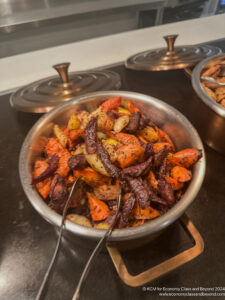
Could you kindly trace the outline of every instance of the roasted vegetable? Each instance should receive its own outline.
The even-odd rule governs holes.
[[[59,162],[59,158],[57,154],[54,154],[54,155],[47,158],[46,161],[48,165],[46,169],[40,174],[32,179],[32,184],[36,184],[44,180],[54,174],[55,171],[57,170]]]
[[[117,228],[122,228],[126,227],[126,226],[128,222],[129,215],[130,215],[132,211],[136,200],[133,194],[131,194],[129,198],[126,201],[122,208],[122,209],[119,220],[118,220],[117,224]]]
[[[115,200],[118,198],[119,194],[119,186],[118,184],[116,185],[102,185],[94,188],[94,193],[98,199],[106,201]]]
[[[159,178],[158,183],[159,192],[164,200],[171,206],[174,204],[175,200],[174,191],[171,185],[164,179],[160,179]]]
[[[188,148],[190,149],[185,149],[175,153],[175,154],[170,157],[169,161],[175,165],[181,166],[187,168],[189,168],[195,164],[202,156],[202,150],[201,150],[194,148]]]
[[[60,129],[58,125],[54,125],[54,133],[60,143],[64,148],[66,147],[68,138],[67,137],[65,133]]]
[[[44,199],[49,195],[52,178],[47,178],[45,179],[37,184],[36,183],[36,187],[38,191]],[[33,175],[34,178],[40,176],[48,167],[48,163],[43,159],[37,159],[35,162],[34,166],[34,170]]]
[[[108,135],[121,143],[127,145],[133,144],[134,145],[139,145],[140,147],[140,143],[138,139],[138,138],[133,135],[124,133],[107,132]]]
[[[50,193],[49,195],[50,199],[49,206],[55,210],[60,213],[62,213],[63,209],[68,197],[68,191],[65,182],[64,178],[58,174],[56,174],[53,179],[51,184]]]
[[[88,154],[93,154],[97,152],[97,119],[96,117],[92,117],[92,118],[87,125],[85,129],[85,140],[86,150]]]
[[[89,185],[93,187],[100,185],[107,184],[111,181],[110,180],[108,177],[102,175],[95,171],[91,168],[90,169],[89,167],[82,170],[76,170],[74,171],[74,175],[76,178],[80,176],[81,176],[82,180],[86,182]]]
[[[173,178],[178,180],[180,182],[185,182],[191,180],[192,175],[191,171],[183,167],[177,166],[175,166],[175,167],[171,169],[171,174]]]
[[[148,190],[146,188],[142,183],[141,181],[135,178],[134,178],[127,176],[126,175],[126,180],[129,184],[132,191],[134,192],[135,196],[139,203],[141,207],[141,208],[145,208],[150,205],[149,196]]]
[[[107,205],[102,201],[100,200],[94,195],[90,193],[87,193],[88,200],[90,209],[91,216],[94,222],[95,221],[99,221],[104,220],[108,217],[109,213],[109,209]]]
[[[76,114],[72,114],[74,115],[71,115],[70,120],[69,118],[68,124],[67,126],[69,130],[75,130],[80,128],[80,123]]]
[[[139,131],[139,133],[142,137],[148,141],[152,142],[153,143],[158,141],[159,140],[159,136],[156,130],[149,126],[148,126],[143,129]]]
[[[151,165],[152,161],[152,157],[149,157],[146,161],[140,164],[126,168],[124,168],[122,172],[124,175],[128,175],[132,177],[137,177],[141,176],[146,173],[149,169]]]
[[[86,227],[92,227],[91,223],[87,217],[81,215],[75,214],[70,214],[66,216],[67,219],[72,222]]]
[[[135,133],[139,128],[140,121],[141,115],[141,114],[139,111],[134,113],[130,116],[129,122],[125,129],[126,129],[127,132],[131,133]]]
[[[122,169],[129,166],[135,162],[136,162],[140,159],[139,158],[143,156],[145,150],[141,146],[133,144],[128,144],[130,145],[125,145],[116,150],[116,157]]]
[[[122,116],[117,119],[116,120],[114,124],[113,130],[116,132],[120,132],[127,126],[130,121],[130,119],[128,115],[123,115],[125,116]]]
[[[70,167],[68,165],[68,160],[69,160],[71,156],[70,152],[66,149],[65,148],[61,155],[59,161],[59,165],[57,171],[56,169],[56,173],[57,173],[62,176],[66,177],[68,174],[70,170]]]
[[[160,214],[157,210],[150,206],[146,207],[147,208],[142,209],[138,203],[136,203],[134,214],[134,215],[137,220],[141,219],[142,220],[149,219],[153,219],[160,216]]]
[[[116,108],[119,106],[120,106],[121,101],[121,97],[113,97],[115,98],[110,98],[101,105],[101,109],[103,112],[107,112]]]
[[[56,138],[49,138],[48,142],[45,148],[45,151],[47,156],[51,156],[55,154],[56,154],[60,157],[62,153],[64,150],[64,148],[59,142]]]
[[[85,169],[83,168],[87,167],[87,162],[84,154],[76,154],[78,155],[74,155],[69,158],[68,163],[69,168],[73,170],[78,169]]]
[[[114,178],[119,178],[121,174],[121,170],[117,167],[111,162],[110,157],[108,153],[105,149],[101,143],[102,142],[98,142],[97,147],[98,153],[103,164],[107,172]]]

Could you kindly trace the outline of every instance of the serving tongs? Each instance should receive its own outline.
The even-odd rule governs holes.
[[[65,222],[67,213],[69,207],[70,201],[72,197],[74,190],[77,185],[77,184],[81,177],[78,177],[73,184],[71,189],[67,200],[64,207],[63,212],[62,219],[59,231],[59,234],[57,242],[56,247],[49,265],[47,270],[45,274],[35,300],[40,300],[44,290],[50,274],[55,263],[60,249],[63,232],[65,226]]]
[[[120,188],[119,193],[117,200],[117,211],[110,226],[105,233],[96,246],[89,258],[86,264],[79,281],[74,294],[72,300],[78,300],[79,298],[81,288],[84,282],[85,281],[90,270],[94,260],[100,252],[105,243],[106,243],[112,232],[116,223],[118,215],[120,210],[121,204],[121,198],[122,198],[121,194],[121,190]]]

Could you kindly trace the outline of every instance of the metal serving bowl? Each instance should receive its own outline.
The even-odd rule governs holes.
[[[192,76],[192,85],[197,95],[194,100],[195,109],[193,111],[193,117],[192,115],[193,122],[200,134],[200,135],[207,145],[211,147],[215,150],[225,155],[225,140],[224,136],[225,130],[225,108],[210,97],[205,91],[202,87],[200,83],[200,77],[202,70],[206,64],[213,60],[219,62],[225,58],[225,53],[219,55],[213,56],[202,61],[195,67]]]
[[[49,222],[58,228],[61,221],[61,216],[47,206],[36,190],[31,184],[31,180],[33,164],[36,158],[40,156],[47,141],[47,137],[51,134],[54,123],[61,124],[66,124],[71,114],[79,110],[85,109],[91,111],[97,108],[100,103],[110,97],[121,96],[125,99],[129,99],[135,103],[147,116],[169,134],[173,141],[177,149],[181,149],[195,147],[203,150],[203,158],[194,166],[193,173],[193,177],[181,200],[171,209],[165,214],[138,227],[121,229],[114,230],[110,239],[111,243],[116,243],[119,248],[126,246],[126,248],[137,246],[147,242],[164,229],[180,217],[194,200],[200,188],[204,178],[205,170],[205,156],[202,143],[195,129],[185,117],[178,111],[167,104],[153,97],[137,93],[122,91],[106,91],[87,94],[85,96],[77,97],[70,101],[58,106],[54,109],[42,117],[32,128],[28,134],[23,144],[20,155],[19,164],[19,172],[23,188],[29,200],[35,209]],[[65,233],[67,237],[75,237],[75,240],[88,247],[101,238],[103,234],[103,230],[85,227],[73,223],[67,220],[65,227]]]

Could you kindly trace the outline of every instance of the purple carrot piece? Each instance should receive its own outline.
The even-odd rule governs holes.
[[[132,177],[138,177],[142,175],[148,171],[151,165],[152,161],[152,157],[149,157],[146,161],[137,165],[129,167],[123,169],[122,172],[124,175],[128,175]]]
[[[53,179],[51,184],[50,193],[49,195],[50,199],[49,206],[53,208],[55,210],[60,213],[62,213],[63,209],[68,197],[68,191],[65,182],[64,178],[61,175],[57,174],[56,174]]]
[[[34,177],[32,180],[32,184],[36,184],[48,178],[54,174],[58,167],[59,161],[59,156],[56,154],[54,154],[46,159],[47,164],[48,162],[48,167],[38,176]]]
[[[117,179],[119,178],[121,174],[121,170],[117,167],[111,162],[110,157],[108,153],[103,146],[101,142],[99,142],[98,141],[97,146],[98,153],[103,164],[106,170],[112,177]]]
[[[159,179],[158,181],[158,185],[159,191],[163,199],[167,202],[169,206],[174,206],[172,205],[176,202],[175,201],[174,191],[172,187],[169,183],[167,183],[165,179]]]
[[[158,152],[154,154],[153,165],[154,167],[158,167],[160,166],[167,155],[168,154],[168,150],[165,146],[165,148]]]
[[[122,208],[121,214],[117,224],[117,228],[123,228],[127,225],[129,216],[134,206],[136,200],[133,194],[132,194],[126,201]]]
[[[141,116],[139,124],[139,128],[137,129],[142,130],[143,129],[149,124],[150,120],[151,119]]]
[[[138,130],[139,126],[139,125],[141,114],[140,112],[136,112],[130,115],[130,119],[128,124],[125,128],[126,131],[130,133],[134,133]]]
[[[167,202],[162,199],[159,197],[158,196],[153,189],[151,185],[149,185],[147,181],[144,181],[144,186],[147,188],[149,195],[150,202],[155,203],[161,204],[162,205],[167,206]]]
[[[149,158],[149,157],[154,155],[154,153],[153,146],[151,142],[148,142],[145,146],[145,150],[144,155],[146,159]]]
[[[88,154],[92,154],[96,153],[97,149],[97,117],[92,117],[88,124],[87,125],[85,129],[85,140],[86,150]]]
[[[70,157],[67,164],[68,164],[68,165],[72,170],[81,169],[85,168],[87,166],[87,162],[84,154],[76,154],[78,155],[74,155]]]
[[[148,191],[144,185],[143,186],[142,182],[135,178],[129,177],[131,176],[126,176],[126,179],[128,182],[132,191],[134,192],[135,196],[138,201],[141,208],[143,209],[149,206],[150,204],[149,195]]]

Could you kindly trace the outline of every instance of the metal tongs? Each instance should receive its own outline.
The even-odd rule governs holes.
[[[66,216],[69,206],[72,195],[75,188],[77,184],[81,177],[78,177],[73,184],[67,200],[65,205],[63,211],[62,219],[60,227],[59,234],[55,250],[51,260],[48,268],[45,274],[42,282],[36,297],[35,300],[40,300],[42,295],[53,266],[55,263],[58,253],[60,249],[61,242],[63,233],[63,230],[65,226],[65,222]]]
[[[120,210],[121,204],[121,188],[117,199],[117,211],[112,222],[110,226],[102,237],[93,251],[86,264],[79,281],[74,294],[72,300],[79,300],[80,290],[82,286],[82,285],[87,277],[88,274],[91,268],[91,265],[96,257],[100,252],[103,246],[110,236],[116,223],[118,215]]]

